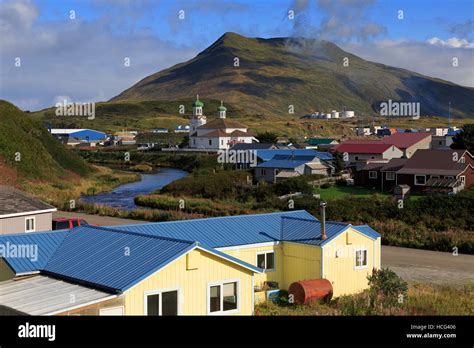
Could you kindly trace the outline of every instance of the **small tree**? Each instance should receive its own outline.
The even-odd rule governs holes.
[[[380,304],[381,305],[386,307],[399,306],[405,303],[408,287],[406,282],[402,279],[393,271],[387,268],[379,270],[374,270],[372,275],[367,277],[369,282],[370,290],[370,306],[374,307]]]
[[[273,144],[277,143],[278,137],[277,133],[269,132],[268,131],[263,133],[258,133],[256,136],[260,143],[267,144]]]
[[[462,131],[457,134],[453,137],[453,143],[450,148],[457,149],[467,149],[471,154],[474,150],[474,124],[466,124],[462,126]]]
[[[342,153],[338,152],[337,151],[334,155],[335,174],[340,174],[345,168],[345,164],[344,162]]]

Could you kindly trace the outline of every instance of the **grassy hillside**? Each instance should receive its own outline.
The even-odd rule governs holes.
[[[13,105],[5,101],[0,101],[0,161],[5,168],[8,167],[10,175],[14,175],[19,179],[25,179],[29,180],[42,179],[52,180],[64,177],[73,173],[80,176],[84,176],[92,172],[91,167],[86,164],[81,157],[68,150],[58,143],[38,121],[34,120]],[[9,178],[4,178],[0,177],[0,182],[7,182]]]
[[[163,100],[149,101],[115,101],[96,103],[96,119],[90,120],[84,117],[75,117],[69,116],[59,117],[55,115],[54,108],[50,108],[29,114],[44,125],[48,124],[54,127],[63,128],[91,128],[111,133],[124,129],[134,129],[145,131],[159,127],[174,129],[177,125],[188,124],[192,108],[193,97],[167,101]],[[289,116],[256,115],[251,113],[253,109],[245,109],[239,105],[227,103],[227,118],[236,119],[248,126],[253,133],[269,131],[275,132],[281,136],[295,137],[314,136],[334,136],[338,137],[354,135],[350,127],[375,123],[400,128],[447,126],[447,119],[439,117],[423,117],[417,121],[403,118],[360,117],[354,120],[304,120],[295,115]],[[216,99],[200,98],[204,103],[204,112],[209,121],[217,116],[216,111],[220,101]],[[453,124],[459,126],[467,122],[472,123],[474,119],[454,119]],[[180,143],[174,138],[183,136],[183,134],[170,134],[162,137],[167,138],[174,143]],[[178,114],[180,105],[185,105],[185,115]]]
[[[292,117],[288,112],[289,105],[294,105],[296,117],[316,110],[320,111],[341,110],[345,107],[362,115],[374,115],[377,111],[381,101],[392,100],[410,102],[421,102],[421,115],[447,116],[448,102],[451,102],[453,115],[458,118],[474,117],[474,89],[460,86],[450,82],[425,76],[406,70],[367,61],[344,51],[330,42],[306,39],[275,38],[271,39],[247,38],[234,33],[226,33],[212,45],[192,59],[147,77],[111,100],[113,101],[148,100],[175,100],[189,97],[199,94],[204,97],[220,100],[239,107],[254,116],[266,115]],[[349,66],[343,66],[344,57],[349,59]],[[235,67],[236,57],[239,64]]]

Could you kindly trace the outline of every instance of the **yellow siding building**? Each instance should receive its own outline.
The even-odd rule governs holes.
[[[37,234],[36,243],[51,244],[50,238],[58,238],[58,246],[47,255],[38,255],[43,264],[30,264],[4,256],[0,261],[0,288],[15,289],[16,293],[32,291],[39,293],[41,288],[27,290],[35,286],[61,280],[80,286],[88,283],[94,292],[84,290],[84,298],[74,303],[57,304],[54,311],[50,308],[38,309],[33,299],[30,307],[16,304],[13,298],[0,296],[0,307],[25,314],[31,313],[69,315],[253,315],[255,303],[266,299],[265,289],[288,289],[293,282],[324,278],[331,282],[334,296],[358,293],[368,287],[367,276],[380,267],[381,250],[380,235],[369,227],[329,222],[323,224],[305,211],[291,212],[121,226],[111,228],[87,226],[74,229],[64,236]],[[80,252],[84,245],[90,246],[87,253]],[[54,278],[35,282],[46,275]],[[29,278],[21,279],[20,274],[29,274]],[[8,280],[16,275],[16,283]]]

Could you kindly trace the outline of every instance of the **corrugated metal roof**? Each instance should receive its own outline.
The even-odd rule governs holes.
[[[116,297],[115,295],[59,280],[39,275],[34,277],[17,280],[11,280],[0,282],[0,305],[12,309],[20,314],[35,315],[53,315],[101,301]]]
[[[269,160],[268,162],[264,162],[257,165],[257,168],[275,168],[292,169],[296,168],[305,164],[309,162],[310,161],[300,160],[301,161],[293,160]]]
[[[310,149],[270,149],[266,150],[257,150],[257,157],[264,161],[268,161],[272,159],[275,155],[298,156],[310,156],[317,157],[323,160],[332,160],[333,156],[330,153],[317,151]]]
[[[0,236],[0,243],[5,249],[5,255],[1,255],[13,271],[17,274],[33,272],[37,271],[44,266],[68,233],[68,231],[55,231],[53,232],[41,232],[4,235]],[[15,255],[7,249],[11,246],[23,249],[23,253]]]
[[[321,240],[321,223],[317,220],[309,220],[297,218],[287,217],[282,219],[281,240],[313,245],[322,246],[326,244],[350,227],[367,236],[373,239],[380,237],[379,234],[367,225],[358,226],[354,226],[350,224],[328,221],[326,223],[326,230],[327,240]]]
[[[208,247],[199,245],[199,242],[172,238],[153,234],[145,234],[134,231],[117,230],[109,228],[90,226],[81,226],[73,229],[42,269],[42,273],[51,275],[76,282],[83,283],[111,292],[123,292],[176,259],[195,248],[201,249],[214,254],[255,272],[262,272],[260,268]]]
[[[289,241],[319,246],[323,245],[342,232],[350,226],[350,224],[331,222],[326,222],[326,234],[328,238],[325,240],[321,240],[321,223],[317,220],[311,220],[291,217],[289,218],[283,218],[282,221],[281,240],[285,241]]]
[[[359,226],[352,226],[352,228],[364,234],[373,239],[375,239],[380,237],[382,236],[370,227],[371,226],[365,225],[361,225]]]
[[[220,217],[212,218],[177,221],[115,226],[112,227],[117,230],[134,231],[141,233],[198,241],[203,245],[213,248],[242,245],[267,242],[279,240],[281,227],[281,218],[284,216],[294,217],[312,220],[317,220],[311,214],[303,210],[298,211],[284,212],[273,213]]]
[[[119,292],[125,290],[196,246],[194,242],[163,237],[155,235],[148,235],[92,226],[74,228],[42,269],[42,273],[59,275],[65,279],[71,279],[98,287],[107,291]]]

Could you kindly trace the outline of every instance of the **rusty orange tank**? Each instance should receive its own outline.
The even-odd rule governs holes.
[[[291,284],[288,291],[289,295],[293,295],[294,303],[297,304],[307,304],[312,301],[323,300],[321,299],[327,300],[331,299],[333,292],[332,284],[329,280],[325,279],[314,279],[312,280],[307,280],[295,282]]]

